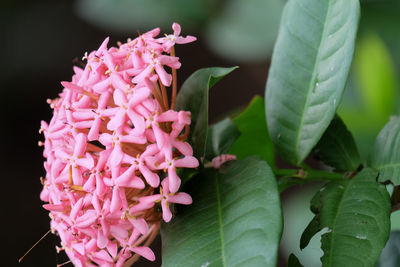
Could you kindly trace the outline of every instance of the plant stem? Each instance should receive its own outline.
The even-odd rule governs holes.
[[[160,80],[159,83],[161,90],[163,102],[164,107],[165,107],[167,111],[169,106],[168,99],[168,95],[165,87]]]
[[[338,180],[346,178],[349,176],[345,173],[337,173],[326,171],[307,169],[309,170],[299,169],[277,169],[274,171],[275,175],[283,177],[290,177],[308,180],[312,181],[321,180]]]
[[[163,112],[167,110],[167,107],[164,106],[164,102],[162,96],[161,91],[157,83],[153,83],[154,87],[150,88],[152,89],[152,92],[155,97],[159,103],[161,107]]]

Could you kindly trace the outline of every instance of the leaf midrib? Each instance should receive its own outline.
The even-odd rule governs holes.
[[[314,82],[316,75],[315,73],[317,68],[317,63],[320,57],[321,49],[325,34],[328,15],[331,4],[331,1],[329,1],[328,6],[324,20],[323,29],[321,36],[321,40],[318,47],[317,51],[317,55],[316,55],[314,64],[313,65],[312,76],[308,87],[306,99],[304,106],[303,111],[300,118],[300,122],[297,133],[295,149],[296,163],[299,164],[301,160],[300,157],[299,153],[300,147],[300,142],[303,125],[304,124],[305,112],[308,105],[313,87]]]
[[[348,182],[344,190],[343,191],[341,198],[338,204],[338,208],[334,218],[334,221],[332,225],[332,231],[331,233],[332,237],[330,241],[329,252],[330,250],[329,257],[329,266],[332,266],[332,259],[333,255],[332,251],[334,239],[335,235],[334,235],[336,223],[337,223],[338,214],[339,214],[341,209],[343,200],[350,186],[351,181],[349,182]]]
[[[217,201],[217,211],[218,215],[219,231],[220,235],[221,251],[222,266],[228,266],[226,265],[225,250],[224,237],[222,219],[222,214],[221,201],[220,190],[218,181],[220,176],[216,175],[215,180],[216,193]]]

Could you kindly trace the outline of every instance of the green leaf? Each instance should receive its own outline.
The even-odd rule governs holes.
[[[351,134],[347,129],[340,117],[335,116],[328,128],[316,146],[314,151],[319,158],[325,163],[330,166],[334,167],[338,171],[355,171],[361,163],[359,153],[357,147],[353,138]]]
[[[293,253],[291,254],[290,255],[288,259],[288,267],[303,267],[303,266],[295,255]]]
[[[391,231],[390,236],[385,248],[383,250],[378,264],[377,267],[398,267],[398,266],[400,262],[400,231]]]
[[[322,235],[321,240],[322,250],[325,252],[321,259],[323,266],[375,266],[379,258],[381,251],[384,247],[389,236],[390,228],[390,216],[391,208],[389,195],[384,186],[376,182],[377,172],[371,169],[364,169],[352,179],[339,182],[331,182],[324,187],[316,194],[311,202],[311,209],[315,216],[305,230],[301,238],[300,247],[302,248],[306,247],[310,240],[316,233],[325,228],[328,228],[328,232]]]
[[[256,95],[252,100],[246,110],[233,119],[234,122],[241,132],[241,135],[232,146],[228,153],[236,155],[238,159],[242,159],[248,156],[257,155],[259,156],[268,162],[270,166],[275,166],[275,158],[273,145],[269,136],[265,114],[265,106],[262,97]]]
[[[235,62],[239,61],[246,62],[256,62],[265,61],[270,56],[278,33],[280,17],[285,3],[285,0],[254,0],[250,1],[236,0],[224,1],[222,13],[210,21],[206,31],[206,37],[210,48],[218,54]]]
[[[177,168],[178,175],[181,179],[181,185],[183,186],[196,175],[199,173],[198,169],[186,168],[179,168],[178,170]]]
[[[354,50],[354,46],[359,16],[359,0],[293,0],[287,2],[283,12],[280,30],[272,58],[271,66],[266,88],[266,114],[271,138],[281,156],[289,162],[298,165],[303,161],[319,140],[334,116],[345,86]]]
[[[191,132],[189,139],[193,145],[194,153],[197,158],[202,160],[204,158],[208,127],[208,115],[209,93],[209,89],[222,78],[238,67],[225,68],[217,67],[212,68],[204,68],[196,71],[184,82],[177,96],[177,110],[185,110],[190,111],[192,115]]]
[[[162,237],[162,251],[163,267],[198,266],[218,267],[223,266],[276,266],[279,243],[282,231],[282,214],[280,201],[275,178],[268,164],[263,160],[257,157],[250,157],[243,160],[237,161],[218,172],[212,169],[188,182],[184,190],[192,195],[193,204],[189,206],[179,207],[177,216],[168,224],[163,224],[161,233]]]
[[[386,125],[378,135],[372,150],[370,158],[370,166],[378,170],[379,172],[379,181],[383,182],[389,180],[396,185],[400,185],[400,117],[395,117],[390,121]]]
[[[207,144],[206,149],[206,159],[210,160],[215,157],[219,155],[228,153],[228,152],[232,145],[235,141],[240,135],[240,131],[232,120],[227,118],[208,128]]]

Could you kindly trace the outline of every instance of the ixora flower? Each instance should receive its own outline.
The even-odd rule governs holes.
[[[46,177],[42,179],[43,189],[40,196],[45,203],[43,207],[50,211],[52,233],[60,235],[61,245],[56,251],[65,251],[74,266],[117,266],[130,265],[141,256],[153,261],[156,257],[149,246],[158,233],[161,220],[171,221],[170,203],[176,203],[188,205],[193,202],[189,194],[178,192],[181,182],[176,168],[196,168],[199,164],[186,140],[192,115],[187,111],[175,111],[176,83],[176,71],[181,65],[175,54],[174,45],[192,42],[197,38],[190,36],[180,37],[180,25],[173,23],[174,34],[158,38],[160,29],[154,29],[115,47],[108,48],[108,37],[97,50],[85,54],[84,58],[87,62],[84,68],[74,67],[74,74],[71,82],[61,82],[64,88],[57,99],[48,101],[54,111],[50,123],[42,122],[40,132],[44,133],[44,150]],[[167,89],[170,85],[172,89],[169,102]]]

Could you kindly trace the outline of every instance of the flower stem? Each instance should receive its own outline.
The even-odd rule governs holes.
[[[316,170],[310,169],[306,169],[300,168],[302,169],[278,169],[274,170],[275,175],[280,176],[278,183],[278,188],[280,193],[281,193],[291,186],[303,184],[310,182],[318,182],[335,181],[339,181],[347,178],[348,180],[351,176],[351,173],[337,173],[326,171]]]
[[[160,89],[157,83],[154,83],[154,87],[152,89],[151,87],[152,91],[152,92],[155,97],[159,103],[163,111],[166,111],[167,109],[164,105],[163,99],[162,98]]]
[[[163,101],[163,105],[166,109],[167,110],[169,105],[168,102],[168,95],[165,87],[159,80],[159,83],[161,90],[162,97]]]

